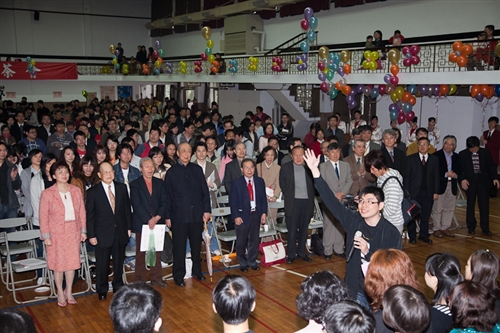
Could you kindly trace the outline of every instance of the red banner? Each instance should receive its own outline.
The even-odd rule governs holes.
[[[29,63],[25,62],[10,62],[0,61],[0,81],[3,80],[74,80],[78,79],[77,67],[76,63],[36,63],[34,67],[34,74],[31,74],[28,70]]]

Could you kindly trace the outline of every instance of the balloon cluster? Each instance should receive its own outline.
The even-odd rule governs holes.
[[[368,69],[374,71],[378,68],[378,64],[377,61],[379,57],[379,53],[376,51],[370,51],[368,50],[364,52],[364,56],[365,60],[363,60],[362,65],[363,69]]]
[[[442,84],[440,85],[420,85],[416,94],[419,96],[425,96],[425,95],[429,97],[434,96],[446,96],[455,94],[457,91],[457,86],[453,84],[452,85]]]
[[[148,75],[149,73],[149,66],[146,64],[142,64],[142,72],[144,75]]]
[[[203,38],[205,38],[206,42],[206,46],[205,51],[201,53],[201,58],[203,61],[207,61],[211,64],[210,67],[210,71],[215,74],[218,73],[219,67],[219,63],[214,64],[215,60],[215,56],[212,52],[212,47],[213,49],[214,44],[213,40],[210,39],[212,34],[212,31],[210,27],[206,26],[204,26],[201,31]],[[202,70],[201,65],[198,67],[200,68],[197,72],[196,68],[196,64],[195,67],[195,72],[199,74]]]
[[[500,85],[492,86],[484,84],[482,85],[473,85],[471,88],[470,95],[478,101],[481,102],[485,99],[484,98],[488,99],[492,98],[495,94],[500,97]]]
[[[396,85],[399,83],[399,79],[397,76],[399,73],[399,69],[400,69],[398,65],[399,59],[400,61],[401,54],[400,50],[396,49],[391,49],[388,53],[388,59],[391,64],[392,64],[390,68],[391,74],[386,74],[384,77],[384,82],[391,85]]]
[[[457,63],[458,67],[463,67],[467,65],[468,61],[468,55],[472,54],[473,49],[471,45],[469,44],[464,44],[460,41],[457,41],[453,43],[453,51],[455,52],[451,52],[449,56],[449,61],[453,63]]]
[[[120,68],[120,64],[118,62],[118,56],[120,56],[120,51],[116,49],[116,48],[112,43],[109,47],[109,50],[112,55],[113,53],[113,58],[111,61],[111,62],[117,70],[118,69]]]
[[[272,59],[272,63],[271,70],[274,72],[280,72],[282,71],[282,67],[281,66],[283,62],[283,61],[282,57],[280,57],[274,56]]]
[[[156,59],[154,63],[154,71],[153,71],[155,75],[159,75],[161,72],[161,66],[163,63],[164,50],[162,48],[161,50],[161,45],[160,41],[156,41],[155,44],[156,49],[157,50],[153,51],[153,58]]]
[[[179,71],[182,74],[186,74],[187,70],[187,66],[186,62],[182,61],[180,61],[179,66],[180,66]]]
[[[318,51],[319,58],[318,65],[317,65],[320,72],[318,75],[318,79],[322,82],[319,88],[324,92],[329,95],[331,100],[336,98],[339,90],[335,87],[335,83],[331,82],[333,80],[335,71],[339,68],[339,55],[332,53],[330,53],[328,47],[322,46]]]
[[[26,59],[27,63],[28,63],[27,68],[27,72],[29,72],[31,78],[36,78],[36,72],[39,71],[36,67],[35,68],[36,63],[32,58],[28,56]]]
[[[236,73],[238,69],[238,61],[234,59],[230,59],[228,62],[229,68],[228,66],[228,71],[232,73]]]
[[[220,64],[218,60],[213,60],[211,63],[210,67],[210,71],[215,74],[217,74],[219,71],[219,66]]]
[[[107,65],[106,66],[102,66],[100,70],[100,73],[103,74],[112,74],[112,68],[113,68],[115,67],[111,67]]]
[[[124,75],[128,75],[129,73],[129,66],[128,64],[124,64],[122,67],[122,72]]]
[[[413,95],[417,90],[415,85],[410,85],[406,91],[402,86],[394,87],[396,88],[391,87],[390,97],[393,102],[394,103],[389,106],[390,118],[393,121],[397,121],[399,125],[406,121],[408,122],[412,121],[415,116],[415,114],[412,109],[416,102],[416,97]]]
[[[194,61],[194,72],[197,73],[201,73],[202,71],[202,62],[198,60]]]
[[[308,66],[308,55],[305,53],[302,54],[296,57],[296,62],[298,63],[297,68],[298,71],[303,71],[307,70]]]
[[[259,69],[258,68],[259,59],[255,57],[251,56],[250,56],[248,60],[249,60],[249,63],[247,68],[251,71],[255,72]]]
[[[165,73],[170,74],[174,73],[173,72],[173,66],[171,62],[167,62],[163,64],[165,64]]]
[[[420,62],[420,56],[419,58],[418,54],[420,51],[420,47],[417,45],[412,45],[411,47],[405,46],[402,50],[403,53],[405,58],[403,61],[403,65],[407,67],[411,66],[412,65],[418,65]]]

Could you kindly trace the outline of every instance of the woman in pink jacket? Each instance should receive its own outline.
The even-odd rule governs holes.
[[[54,277],[57,290],[58,302],[59,307],[65,307],[67,303],[77,304],[72,294],[72,283],[74,279],[75,270],[80,268],[80,243],[86,240],[86,213],[82,193],[78,187],[68,184],[70,173],[68,165],[63,161],[59,161],[51,166],[50,173],[57,183],[43,191],[41,195],[39,213],[41,236],[46,246],[48,268],[54,271]],[[62,289],[64,273],[66,278],[66,290]]]

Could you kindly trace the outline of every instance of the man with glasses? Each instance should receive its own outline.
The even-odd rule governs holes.
[[[364,276],[361,265],[370,261],[371,257],[377,250],[391,248],[402,249],[400,232],[388,221],[380,213],[384,206],[384,194],[382,189],[372,186],[365,187],[359,194],[359,214],[345,207],[337,198],[326,182],[321,176],[319,168],[319,157],[316,157],[312,151],[308,150],[305,154],[304,159],[312,173],[314,184],[324,204],[344,228],[346,235],[346,247],[348,251],[345,280],[352,298],[368,309],[370,308],[364,289]]]
[[[410,194],[411,198],[415,199],[421,206],[420,219],[420,230],[418,239],[428,244],[433,243],[429,236],[429,230],[428,225],[431,212],[434,201],[438,199],[439,187],[439,161],[437,157],[429,154],[430,146],[430,140],[426,137],[420,137],[417,142],[418,148],[418,153],[407,157],[407,166],[406,177],[404,180],[404,187]],[[412,220],[408,225],[409,242],[416,245],[416,221]]]

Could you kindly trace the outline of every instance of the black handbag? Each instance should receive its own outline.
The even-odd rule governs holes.
[[[409,193],[405,190],[403,186],[399,180],[396,176],[389,176],[383,183],[381,187],[383,189],[388,180],[393,179],[397,180],[402,190],[404,195],[401,206],[402,206],[402,210],[404,222],[404,226],[407,226],[411,220],[415,218],[421,211],[421,207],[419,203],[410,197]]]

